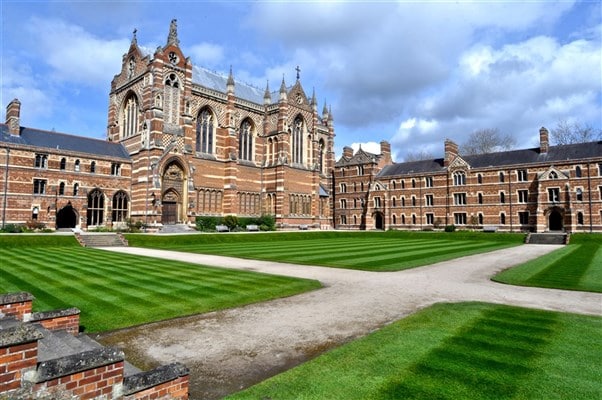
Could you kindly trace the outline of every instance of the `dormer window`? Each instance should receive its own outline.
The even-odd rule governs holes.
[[[457,171],[453,173],[453,182],[454,186],[461,186],[466,185],[466,175],[464,171]]]

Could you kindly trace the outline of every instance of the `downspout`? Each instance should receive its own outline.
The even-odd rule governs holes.
[[[513,232],[513,216],[512,189],[511,181],[512,179],[512,173],[509,169],[508,172],[508,184],[509,194],[508,192],[510,204],[509,202],[510,223],[510,232]]]
[[[331,172],[331,177],[332,182],[331,184],[332,190],[332,218],[333,228],[336,229],[336,191],[335,174],[335,170],[334,168]]]

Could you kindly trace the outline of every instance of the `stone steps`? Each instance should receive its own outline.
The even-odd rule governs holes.
[[[78,240],[82,246],[87,247],[104,247],[127,246],[127,242],[123,238],[121,235],[114,233],[82,233],[77,235]]]
[[[526,243],[531,244],[545,244],[562,245],[567,244],[567,239],[568,237],[566,233],[559,232],[561,233],[531,233],[528,237]]]

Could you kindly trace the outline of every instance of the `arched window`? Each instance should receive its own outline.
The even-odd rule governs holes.
[[[403,180],[399,181],[401,182],[401,188],[404,189],[405,189],[405,181]]]
[[[549,178],[552,179],[558,179],[558,175],[555,171],[551,171],[549,174]]]
[[[477,176],[477,180],[478,184],[482,184],[482,174],[478,174]]]
[[[358,167],[357,165],[357,172],[358,176],[364,175],[364,167],[363,165],[359,165]]]
[[[505,225],[506,222],[506,218],[505,213],[501,213],[500,216],[500,223],[501,225]]]
[[[402,224],[405,224],[405,214],[402,214],[401,216]]]
[[[577,222],[579,225],[583,225],[584,223],[584,219],[583,214],[582,212],[578,212],[577,215]]]
[[[303,164],[303,139],[304,135],[303,133],[304,129],[304,125],[303,120],[299,115],[294,121],[293,127],[292,138],[292,153],[293,163]]]
[[[93,226],[102,225],[104,220],[104,194],[99,189],[95,189],[90,192],[88,196],[87,213],[87,226]]]
[[[414,196],[411,197],[412,206],[416,206],[416,197]]]
[[[412,181],[412,188],[415,188],[416,187],[416,183],[415,179],[412,179],[411,183]]]
[[[118,191],[113,197],[112,204],[112,222],[123,222],[127,220],[128,214],[128,197],[126,193],[122,191]]]
[[[80,170],[80,161],[78,158],[75,162],[74,167],[75,172],[79,172]]]
[[[165,81],[164,94],[164,121],[171,124],[177,124],[178,122],[179,111],[180,101],[180,83],[178,78],[175,73],[170,73],[167,77]]]
[[[396,220],[396,216],[394,213],[392,216],[392,222],[395,226],[396,222],[397,224]]]
[[[396,188],[396,182],[393,180],[391,180],[391,187],[394,191]]]
[[[199,114],[197,118],[196,141],[196,151],[204,153],[213,153],[214,143],[214,130],[213,115],[208,108],[204,108]]]
[[[90,165],[90,171],[91,173],[95,173],[96,169],[96,165],[95,161],[92,161]]]
[[[66,158],[62,158],[60,161],[60,170],[65,170],[66,168]]]
[[[248,119],[245,119],[242,123],[239,129],[239,159],[253,161],[253,140],[252,125]]]
[[[78,183],[74,183],[73,190],[73,196],[77,196],[79,192],[79,185]]]
[[[401,197],[401,202],[403,207],[405,207],[405,197]]]
[[[499,182],[502,183],[505,181],[505,176],[503,172],[499,172]]]
[[[453,173],[453,182],[454,186],[459,186],[466,185],[466,175],[464,171],[457,171]]]
[[[62,181],[59,185],[59,189],[58,194],[60,195],[64,195],[65,191],[65,183],[63,182]]]
[[[133,93],[126,98],[122,110],[122,114],[120,119],[121,125],[121,138],[127,138],[136,134],[138,129],[138,102],[137,98]]]
[[[578,178],[582,176],[581,166],[580,168],[580,166],[576,166],[575,173]]]
[[[483,195],[482,193],[478,193],[478,204],[483,204]]]
[[[583,201],[583,192],[581,188],[577,188],[576,191],[576,200],[579,201]]]
[[[505,194],[504,192],[500,192],[500,203],[505,203]]]
[[[392,207],[396,207],[396,199],[394,196],[392,199]]]
[[[479,225],[483,225],[483,215],[482,213],[478,213],[478,221]]]

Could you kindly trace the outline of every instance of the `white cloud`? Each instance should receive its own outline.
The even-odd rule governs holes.
[[[191,47],[188,51],[188,54],[192,59],[195,64],[206,67],[213,67],[219,64],[223,61],[224,57],[224,51],[223,47],[215,44],[209,43],[201,43]]]
[[[100,86],[106,88],[115,73],[119,72],[121,65],[121,57],[129,47],[129,39],[114,39],[110,40],[96,37],[77,25],[67,23],[61,20],[32,17],[25,25],[25,29],[31,37],[33,42],[34,56],[38,62],[44,62],[52,68],[51,74],[54,79],[90,86]]]

